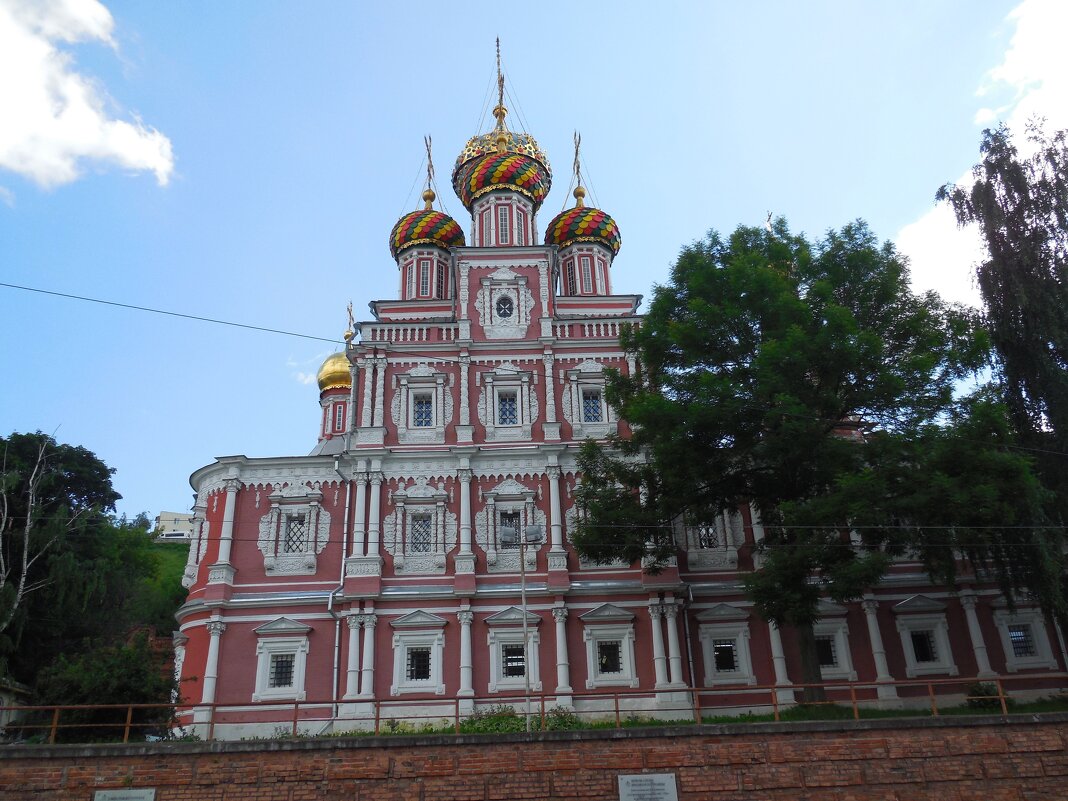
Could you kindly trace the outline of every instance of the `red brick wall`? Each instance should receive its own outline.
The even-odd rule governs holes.
[[[875,721],[856,723],[684,727],[654,730],[564,732],[536,735],[531,743],[522,735],[412,738],[408,737],[239,742],[220,744],[182,743],[139,746],[0,747],[0,797],[6,801],[91,800],[94,790],[155,787],[157,801],[300,801],[307,799],[334,801],[519,801],[523,799],[618,799],[618,773],[675,773],[681,801],[748,801],[770,799],[801,801],[1028,801],[1068,798],[1068,713],[1009,722],[994,717],[971,720]]]

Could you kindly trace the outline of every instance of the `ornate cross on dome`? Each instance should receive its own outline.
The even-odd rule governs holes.
[[[586,191],[582,185],[581,179],[580,158],[580,150],[581,136],[579,132],[574,131],[574,161],[573,166],[576,185],[573,195],[576,200],[576,208],[583,207]]]
[[[497,134],[496,143],[498,152],[505,152],[507,141],[505,121],[507,110],[504,104],[504,78],[501,65],[500,44],[499,36],[496,40],[497,81],[498,87],[498,103],[492,112],[497,121],[495,128]]]
[[[426,187],[422,195],[427,210],[432,209],[436,195],[432,188],[434,176],[434,170],[432,158],[432,139],[428,134],[424,139],[427,155],[427,174]]]

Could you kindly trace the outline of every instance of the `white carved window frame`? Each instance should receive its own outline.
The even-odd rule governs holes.
[[[483,371],[475,375],[482,387],[478,411],[480,420],[486,428],[486,441],[529,441],[531,437],[531,427],[539,412],[536,394],[537,374],[532,371],[520,370],[510,363],[505,363],[491,371]],[[501,393],[514,392],[516,397],[517,424],[501,425],[498,420]]]
[[[394,655],[392,684],[390,690],[391,696],[415,693],[430,693],[441,695],[445,693],[443,670],[444,633],[443,628],[435,630],[414,630],[394,631],[392,642]],[[426,680],[409,679],[407,672],[408,654],[410,649],[429,648],[430,658],[430,675]]]
[[[418,478],[414,486],[392,493],[392,501],[396,508],[394,518],[396,529],[392,539],[391,551],[394,561],[394,569],[398,572],[427,572],[425,561],[429,559],[435,572],[443,572],[446,565],[446,555],[453,545],[451,534],[452,522],[447,508],[448,494],[443,490],[429,486],[425,478]],[[412,547],[411,536],[413,520],[424,515],[430,517],[431,531],[431,548],[427,551],[417,551]]]
[[[394,401],[390,412],[396,427],[400,444],[443,444],[445,440],[445,429],[451,419],[452,401],[449,375],[435,370],[426,365],[419,365],[408,372],[394,376]],[[432,426],[415,426],[416,398],[429,396],[432,410]]]
[[[322,506],[322,491],[299,484],[292,484],[282,488],[277,488],[267,497],[271,505],[260,520],[258,546],[264,558],[264,567],[266,575],[314,575],[317,571],[317,555],[323,551],[328,540],[331,516]],[[285,548],[287,526],[289,519],[298,516],[305,518],[306,538],[303,550],[287,552]]]
[[[830,638],[833,644],[835,657],[837,661],[837,666],[820,666],[822,680],[838,680],[857,681],[857,673],[853,666],[849,644],[847,619],[843,616],[822,619],[813,625],[813,632],[816,638]]]
[[[480,279],[480,287],[476,293],[475,307],[479,322],[482,326],[487,338],[492,340],[505,339],[518,339],[524,336],[530,324],[534,302],[533,295],[528,286],[528,277],[514,272],[506,267],[503,267]],[[506,317],[498,317],[498,302],[503,296],[511,299],[511,313]]]
[[[574,439],[587,438],[601,439],[617,432],[618,419],[605,397],[605,384],[603,366],[599,362],[587,361],[565,372],[564,405],[565,418],[571,423]],[[585,422],[584,417],[584,392],[595,391],[600,394],[601,422]]]
[[[704,666],[704,687],[741,684],[755,685],[757,681],[753,668],[750,647],[750,630],[748,621],[744,619],[700,624],[698,630]],[[717,671],[713,643],[727,639],[733,644],[736,667],[734,671]]]
[[[604,687],[639,687],[639,681],[636,670],[634,649],[635,637],[633,623],[621,624],[603,624],[587,623],[584,629],[583,638],[586,646],[587,666],[586,689],[594,689]],[[620,673],[601,673],[599,667],[598,644],[613,642],[619,643],[621,669]]]
[[[1017,608],[1015,614],[1006,609],[995,610],[994,616],[1006,661],[1006,671],[1012,673],[1022,670],[1045,669],[1057,670],[1057,662],[1048,637],[1044,618],[1039,610]],[[1030,656],[1015,656],[1010,633],[1010,626],[1029,626],[1035,654]]]
[[[284,619],[267,624],[256,631],[258,637],[256,650],[257,658],[256,680],[252,701],[287,700],[306,701],[305,681],[307,657],[309,650],[308,626],[299,625],[285,625],[292,622]],[[291,686],[281,687],[269,687],[271,665],[273,657],[293,655],[293,681]]]
[[[526,559],[525,570],[533,570],[536,566],[537,552],[546,545],[548,538],[544,536],[540,543],[526,545],[523,549],[502,547],[500,536],[502,514],[519,514],[520,525],[518,532],[519,537],[524,537],[526,526],[541,525],[545,532],[546,517],[537,507],[535,501],[538,491],[513,482],[506,482],[494,489],[481,493],[485,502],[484,513],[488,529],[484,546],[488,565],[493,572],[519,571],[519,554],[524,551]]]
[[[899,632],[906,663],[906,674],[908,678],[929,675],[958,675],[959,671],[954,661],[948,631],[948,624],[944,613],[914,614],[902,613],[897,616],[896,626]],[[930,632],[937,659],[926,662],[917,662],[912,637],[913,632]]]
[[[738,548],[744,537],[744,526],[741,514],[734,510],[717,514],[713,525],[691,525],[683,521],[681,536],[687,555],[687,565],[690,570],[736,570],[738,563]]]
[[[523,631],[520,625],[510,624],[506,626],[500,624],[496,626],[491,625],[487,637],[487,642],[490,659],[490,678],[487,690],[492,693],[504,691],[524,690],[526,686],[525,676],[509,677],[504,676],[503,647],[511,645],[523,645]],[[539,667],[540,663],[539,655],[540,635],[535,625],[528,623],[528,637],[524,669],[529,675],[530,689],[539,693],[542,689]]]

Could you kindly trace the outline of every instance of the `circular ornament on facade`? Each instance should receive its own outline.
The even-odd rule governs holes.
[[[545,244],[555,244],[561,249],[578,242],[596,242],[608,247],[615,256],[621,247],[621,236],[618,226],[612,217],[599,209],[582,206],[578,206],[561,212],[547,226],[545,237]]]
[[[508,296],[503,296],[497,299],[495,306],[497,318],[507,319],[512,316],[514,309],[514,304],[512,298]]]
[[[389,240],[391,254],[395,260],[403,250],[418,245],[432,245],[446,250],[466,245],[463,231],[459,224],[447,214],[433,209],[422,209],[405,214],[393,227]]]

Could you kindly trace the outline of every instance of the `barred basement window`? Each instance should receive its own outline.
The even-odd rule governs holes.
[[[283,552],[288,553],[302,553],[307,550],[308,538],[307,522],[305,515],[286,514],[283,544]]]
[[[424,428],[433,427],[434,422],[433,405],[433,400],[431,395],[427,394],[417,394],[413,396],[413,427],[420,428]]]
[[[416,553],[429,553],[432,549],[431,515],[419,515],[412,516],[410,524],[410,533],[409,552]]]
[[[716,673],[732,673],[738,671],[738,665],[737,644],[736,639],[716,639],[712,641],[712,650]]]
[[[622,649],[620,641],[599,641],[597,645],[598,675],[613,674],[619,674],[623,672],[622,659]]]
[[[515,542],[507,544],[501,543],[501,549],[518,549],[519,545],[518,538],[523,536],[523,532],[520,530],[521,524],[521,514],[518,512],[500,512],[500,528],[513,528],[517,535]]]
[[[1037,655],[1037,651],[1032,631],[1030,625],[1023,624],[1021,625],[1010,625],[1008,628],[1009,637],[1013,652],[1014,657],[1033,657]]]
[[[939,659],[932,630],[915,630],[910,633],[914,656],[917,663],[925,663],[938,662]]]
[[[406,680],[411,681],[429,681],[431,673],[431,649],[427,647],[407,648]]]
[[[518,410],[517,393],[514,391],[501,391],[498,395],[498,425],[518,425],[519,421],[518,416]]]
[[[831,668],[838,667],[838,659],[835,638],[831,636],[818,636],[815,641],[818,663],[821,668]]]
[[[288,688],[294,686],[295,654],[290,653],[272,654],[270,660],[268,683],[268,688]]]
[[[523,677],[525,674],[525,657],[523,645],[506,644],[502,646],[501,652],[502,656],[502,673],[504,678],[515,677]]]
[[[600,390],[590,389],[582,390],[582,421],[586,423],[597,423],[602,421],[602,413],[601,394]]]

